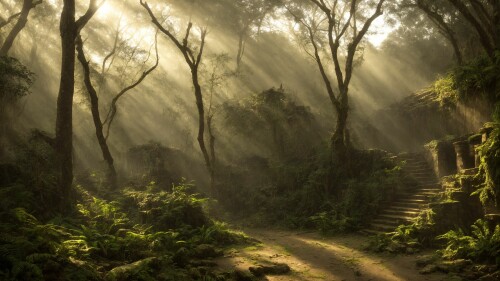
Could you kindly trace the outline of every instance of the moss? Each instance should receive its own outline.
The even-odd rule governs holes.
[[[455,86],[454,75],[447,75],[436,80],[433,84],[431,88],[436,94],[435,102],[436,100],[441,107],[449,107],[454,105],[458,102],[459,98],[459,93]]]
[[[479,194],[483,204],[485,204],[489,201],[492,201],[497,207],[500,202],[500,129],[499,124],[495,124],[488,139],[479,147],[479,151],[481,162],[478,177],[482,179],[482,183],[474,194]]]

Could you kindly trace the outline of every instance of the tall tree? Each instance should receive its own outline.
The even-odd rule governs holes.
[[[245,51],[246,44],[249,37],[256,33],[258,34],[266,17],[281,4],[282,0],[239,0],[237,1],[232,1],[235,6],[237,12],[235,16],[237,17],[234,21],[236,32],[238,36],[238,48],[236,58],[237,69],[240,67]]]
[[[471,25],[479,36],[480,43],[489,57],[493,58],[495,49],[500,47],[498,43],[500,39],[499,28],[500,22],[500,18],[498,10],[500,9],[500,1],[496,0],[448,0],[457,10]]]
[[[207,28],[200,28],[200,42],[198,48],[192,46],[189,40],[193,26],[191,20],[188,22],[184,37],[180,40],[167,28],[162,25],[152,11],[147,2],[140,0],[141,4],[148,13],[154,25],[173,43],[183,56],[191,72],[191,78],[194,89],[194,93],[198,112],[198,133],[197,140],[202,153],[208,171],[210,175],[211,184],[210,185],[212,192],[215,192],[215,159],[210,156],[205,143],[205,129],[206,117],[202,89],[200,85],[199,69],[203,56],[207,32]]]
[[[15,14],[8,18],[7,20],[0,24],[0,28],[6,25],[13,20],[17,18],[17,21],[7,36],[0,49],[0,56],[6,56],[11,48],[16,38],[21,31],[26,25],[30,11],[43,2],[42,0],[35,1],[31,0],[23,0],[23,4],[21,12]]]
[[[404,13],[411,10],[418,10],[424,13],[434,25],[437,31],[447,39],[453,48],[458,63],[460,64],[474,53],[475,50],[467,50],[463,48],[465,41],[469,41],[473,38],[489,57],[493,58],[495,49],[498,49],[500,45],[500,18],[498,10],[500,9],[500,1],[493,0],[400,0],[392,3],[396,8]]]
[[[346,0],[310,0],[297,2],[305,5],[291,5],[287,7],[290,13],[303,28],[308,45],[312,48],[312,52],[308,52],[316,62],[332,105],[337,115],[336,127],[331,139],[331,143],[334,162],[340,163],[345,162],[350,145],[349,133],[347,123],[349,112],[349,86],[352,78],[356,54],[359,46],[374,20],[382,14],[382,7],[385,0],[366,1]],[[337,90],[335,90],[322,55],[323,48],[333,64]]]
[[[451,24],[448,22],[450,18],[457,18],[450,15],[447,16],[445,13],[439,11],[439,6],[435,5],[435,1],[420,0],[416,0],[415,5],[421,10],[425,13],[430,20],[437,28],[442,35],[449,41],[453,48],[457,62],[460,66],[463,62],[463,57],[462,53],[456,33],[453,29]]]
[[[69,203],[69,197],[73,180],[73,155],[72,151],[73,135],[73,104],[75,77],[75,54],[76,40],[81,30],[91,19],[105,0],[98,4],[96,0],[90,0],[88,8],[84,15],[77,19],[75,15],[76,9],[75,0],[63,0],[63,7],[60,22],[61,50],[62,50],[61,77],[57,101],[56,132],[55,146],[60,174],[58,178],[58,186],[61,196],[60,201],[62,210],[66,209]]]
[[[109,132],[112,123],[117,113],[117,104],[120,98],[143,82],[147,76],[155,70],[159,63],[159,59],[157,41],[157,35],[155,35],[155,44],[156,60],[155,64],[143,72],[135,81],[121,89],[118,93],[114,95],[107,114],[105,120],[101,119],[99,97],[98,92],[94,86],[91,77],[91,67],[89,61],[86,56],[84,50],[84,43],[80,36],[77,37],[76,46],[79,61],[83,68],[84,84],[90,99],[90,103],[91,111],[95,128],[96,137],[98,141],[102,154],[103,158],[107,164],[108,168],[107,177],[109,183],[112,189],[116,189],[118,186],[117,172],[114,163],[114,159],[109,148],[108,142]],[[113,57],[117,52],[117,43],[119,36],[119,30],[117,30],[112,50],[103,60],[101,72],[101,79],[103,79],[104,74],[112,65],[107,64],[107,60]]]

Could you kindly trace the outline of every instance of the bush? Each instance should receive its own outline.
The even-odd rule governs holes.
[[[471,235],[467,235],[460,229],[456,231],[452,230],[444,234],[437,237],[437,239],[446,240],[446,248],[440,252],[442,256],[449,259],[468,258],[478,261],[494,262],[498,265],[500,265],[500,225],[496,225],[492,231],[486,221],[479,219],[472,226],[472,230]]]
[[[156,192],[154,183],[149,187],[149,191],[142,192],[134,191],[129,191],[125,192],[125,196],[131,200],[137,208],[142,223],[151,225],[155,231],[162,231],[179,228],[187,226],[193,228],[201,227],[210,223],[210,221],[203,209],[203,204],[208,199],[200,198],[198,194],[190,194],[188,191],[193,187],[191,184],[183,183],[177,186],[172,187],[172,191],[168,192],[162,191]]]
[[[500,81],[500,51],[496,51],[493,59],[486,56],[481,57],[465,65],[457,67],[452,73],[454,81],[455,87],[458,91],[460,99],[464,100],[475,97],[481,96],[494,103],[499,100],[500,96],[498,81]]]
[[[16,59],[11,57],[10,57],[0,56],[0,104],[3,106],[16,101],[22,97],[28,95],[30,92],[29,88],[30,88],[34,81],[34,74],[30,71],[22,64]]]

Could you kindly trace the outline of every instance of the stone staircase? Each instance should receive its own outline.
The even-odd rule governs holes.
[[[397,226],[408,223],[420,213],[423,209],[427,208],[431,197],[440,191],[440,186],[437,177],[432,169],[425,160],[423,155],[418,153],[407,153],[396,156],[398,160],[407,161],[403,169],[406,173],[410,175],[414,182],[408,184],[412,187],[398,193],[393,201],[389,202],[385,202],[386,207],[373,221],[368,229],[363,230],[364,233],[371,234],[379,234],[393,232]]]

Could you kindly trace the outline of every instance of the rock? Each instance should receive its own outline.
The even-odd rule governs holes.
[[[400,253],[404,251],[405,251],[406,247],[402,244],[398,242],[392,241],[391,242],[386,248],[388,252],[393,253]]]
[[[217,249],[213,246],[208,244],[202,244],[195,247],[192,254],[193,257],[202,259],[218,257],[223,255],[222,251],[221,251]]]
[[[236,269],[233,273],[234,280],[237,281],[255,281],[257,280],[254,275],[253,276],[250,272]]]
[[[437,260],[437,256],[433,255],[422,255],[424,256],[419,256],[416,261],[416,265],[419,267],[423,267],[428,265],[431,264]]]
[[[452,272],[459,272],[463,271],[466,267],[472,264],[472,261],[463,259],[459,259],[455,260],[449,261],[444,261],[438,264],[438,270],[439,270],[445,273]]]
[[[110,281],[125,281],[130,280],[131,276],[137,273],[144,268],[154,266],[158,262],[158,258],[154,257],[150,257],[142,260],[137,261],[133,263],[120,266],[114,268],[105,275],[105,280]]]
[[[281,275],[289,273],[291,269],[290,268],[287,264],[279,263],[280,264],[275,264],[267,266],[262,265],[255,267],[250,267],[249,269],[252,274],[258,277],[263,276],[268,274],[271,275]]]
[[[430,274],[436,272],[438,269],[437,265],[433,264],[429,264],[424,267],[424,268],[419,271],[420,274]]]

